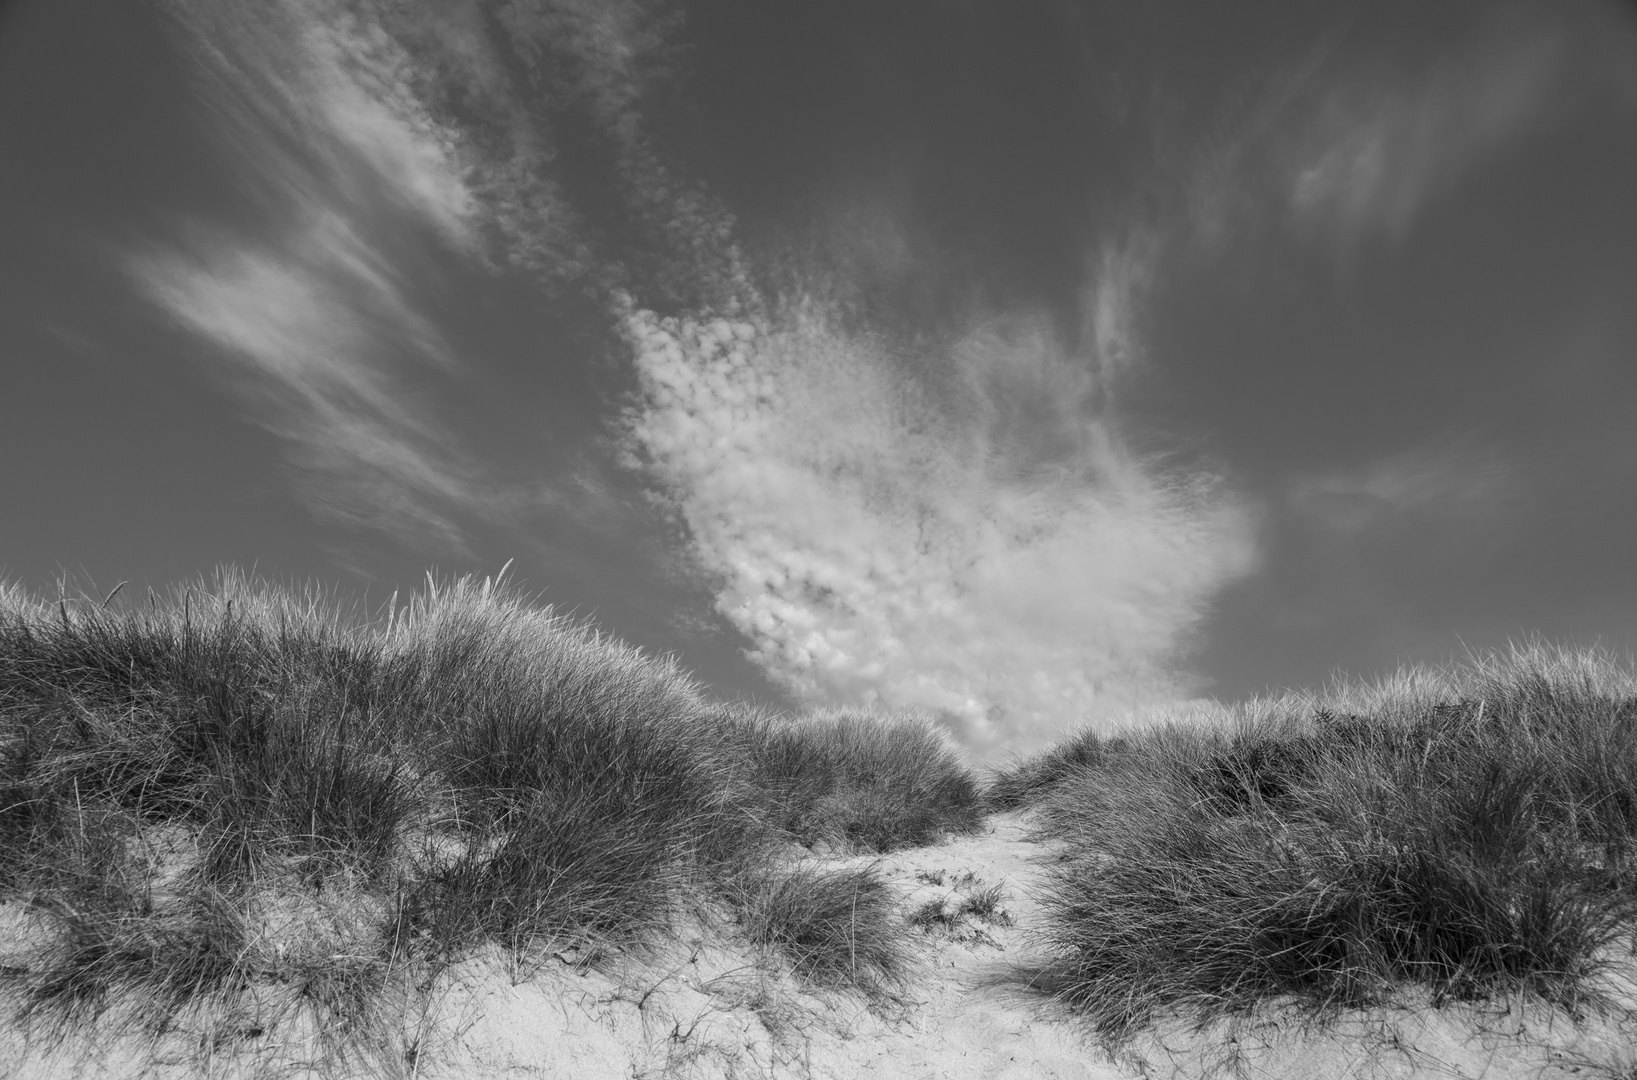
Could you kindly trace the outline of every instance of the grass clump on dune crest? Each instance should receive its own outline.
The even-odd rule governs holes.
[[[1016,810],[1037,803],[1051,788],[1082,770],[1106,765],[1112,756],[1127,750],[1132,743],[1124,736],[1105,737],[1089,730],[1077,734],[1033,756],[994,770],[984,794],[984,803],[990,810],[1000,812]]]
[[[275,985],[287,1007],[238,1026],[247,1040],[282,1022],[343,1031],[362,1022],[414,965],[445,964],[490,944],[523,958],[565,938],[615,948],[663,931],[685,897],[714,896],[805,973],[859,972],[868,984],[891,966],[879,947],[887,917],[866,879],[849,884],[854,922],[840,934],[826,912],[797,917],[787,902],[794,871],[780,864],[782,844],[804,821],[847,821],[861,795],[892,783],[937,740],[923,725],[888,722],[878,738],[851,721],[774,719],[710,704],[684,670],[528,604],[493,581],[430,582],[406,604],[373,613],[229,574],[211,585],[121,606],[89,599],[44,604],[12,588],[0,595],[0,990],[31,1016],[74,1020],[139,1001],[134,1019],[158,1032],[192,1010],[226,1014]],[[892,825],[864,842],[899,845],[951,825],[976,788],[944,747],[935,783],[896,792]],[[795,758],[830,762],[822,778],[795,785],[782,769]]]
[[[1319,1011],[1383,1000],[1406,986],[1423,986],[1439,1001],[1528,992],[1573,1010],[1598,1001],[1594,975],[1637,917],[1637,682],[1629,670],[1597,655],[1555,653],[1536,646],[1443,672],[1411,672],[1373,687],[1342,687],[1324,699],[1299,695],[1250,703],[1211,724],[1176,725],[1145,732],[1116,754],[1090,753],[1036,790],[1042,832],[1066,845],[1044,898],[1064,996],[1085,1009],[1107,1036],[1122,1039],[1164,1006],[1219,1013],[1281,998]]]
[[[979,786],[944,734],[923,717],[883,715],[867,711],[829,710],[795,718],[759,715],[741,717],[739,726],[749,760],[749,777],[766,801],[768,818],[779,828],[807,846],[820,843],[877,853],[930,843],[943,834],[972,832],[982,824],[984,813]]]

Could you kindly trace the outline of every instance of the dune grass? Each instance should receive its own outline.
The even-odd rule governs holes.
[[[902,983],[907,967],[907,950],[896,915],[894,894],[874,866],[853,868],[800,867],[768,879],[751,882],[742,902],[743,919],[752,942],[781,949],[799,974],[824,986],[860,986],[875,993],[891,993]]]
[[[1016,810],[1038,803],[1044,794],[1066,779],[1084,770],[1106,765],[1113,756],[1131,749],[1131,740],[1125,736],[1106,737],[1093,730],[1087,730],[1070,737],[1028,758],[1017,760],[994,770],[984,791],[984,805],[991,811],[1000,812]]]
[[[1421,988],[1436,1001],[1529,993],[1573,1010],[1597,1004],[1596,975],[1637,923],[1637,675],[1603,656],[1535,647],[1314,696],[1288,694],[1104,738],[1087,732],[1000,772],[983,791],[940,730],[921,717],[835,710],[796,716],[710,701],[681,668],[535,607],[494,581],[430,582],[418,595],[375,611],[229,574],[167,597],[44,600],[0,589],[0,994],[25,1023],[65,1030],[106,1016],[156,1034],[196,1020],[217,1047],[300,1029],[346,1056],[392,1053],[380,1031],[431,973],[490,948],[529,963],[571,944],[582,958],[640,946],[701,911],[811,984],[890,995],[902,986],[915,933],[874,867],[818,865],[798,849],[879,854],[977,828],[989,810],[1028,807],[1061,854],[1042,897],[1058,988],[1116,1042],[1167,1008],[1214,1014],[1281,1000],[1321,1013]]]
[[[947,737],[925,717],[842,710],[823,710],[796,718],[747,713],[739,724],[749,757],[748,772],[752,784],[766,798],[766,812],[777,827],[809,847],[820,843],[847,850],[880,853],[929,843],[944,833],[970,833],[984,821],[983,796],[977,781],[961,762]]]
[[[1107,1037],[1121,1041],[1165,1007],[1209,1015],[1278,999],[1320,1013],[1383,1000],[1417,986],[1439,1001],[1532,994],[1573,1011],[1599,1003],[1595,977],[1615,950],[1629,950],[1637,899],[1637,678],[1606,657],[1533,646],[1442,671],[1412,671],[1373,686],[1342,686],[1322,697],[1292,695],[1148,730],[1112,745],[1088,734],[1001,775],[1001,797],[1037,807],[1042,834],[1064,846],[1044,900],[1062,995],[1085,1011]]]
[[[652,657],[531,605],[493,581],[432,582],[405,604],[369,611],[230,574],[164,598],[40,601],[12,588],[0,593],[0,911],[25,914],[37,931],[21,959],[0,960],[0,989],[29,1020],[80,1023],[111,1009],[155,1032],[200,1009],[226,1014],[275,985],[283,1008],[239,1025],[248,1040],[276,1022],[304,1023],[346,1036],[418,971],[495,946],[522,960],[569,938],[595,951],[630,946],[665,932],[684,903],[724,906],[755,944],[785,951],[798,975],[875,988],[899,966],[881,883],[865,871],[800,869],[784,855],[791,842],[828,838],[882,851],[977,821],[977,784],[924,722],[830,715],[798,720],[712,704],[673,661]]]

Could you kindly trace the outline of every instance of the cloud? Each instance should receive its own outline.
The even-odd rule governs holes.
[[[1015,318],[968,333],[939,359],[956,374],[941,388],[868,335],[847,331],[815,303],[763,315],[666,318],[632,307],[626,319],[642,389],[627,419],[629,450],[668,490],[702,563],[719,581],[717,610],[753,642],[752,658],[803,700],[927,708],[943,716],[979,755],[1037,747],[1086,719],[1111,719],[1143,703],[1190,693],[1174,662],[1218,586],[1250,568],[1254,551],[1246,518],[1210,476],[1163,470],[1126,449],[1098,391],[1110,358],[1077,359],[1065,353],[1039,319]],[[1110,348],[1129,350],[1127,314],[1115,296],[1128,295],[1131,268],[1116,255],[1092,290],[1093,321]]]
[[[463,162],[462,139],[458,130],[435,119],[414,92],[408,52],[382,28],[347,19],[325,21],[321,15],[302,36],[300,54],[309,64],[302,87],[292,89],[292,100],[309,107],[316,121],[372,168],[371,183],[383,185],[401,204],[420,215],[448,240],[463,246],[475,246],[474,221],[478,213],[477,199],[466,178],[472,167]]]
[[[638,0],[399,3],[352,0],[169,0],[175,23],[195,65],[199,93],[242,189],[256,200],[259,218],[236,229],[180,225],[176,237],[136,252],[126,263],[147,297],[231,361],[212,368],[243,392],[257,422],[282,436],[303,497],[322,516],[452,553],[463,550],[469,525],[479,521],[520,527],[543,513],[562,512],[590,528],[629,532],[633,509],[577,480],[587,469],[540,464],[549,481],[506,485],[490,479],[437,414],[439,391],[457,390],[471,372],[424,315],[426,294],[444,283],[442,264],[489,271],[522,270],[549,300],[571,288],[598,293],[620,284],[696,297],[732,263],[731,217],[650,149],[640,121],[641,96],[666,72],[665,46],[675,8]],[[611,211],[626,220],[590,228],[564,195],[559,175],[587,163],[565,160],[554,140],[554,117],[581,107],[602,130],[623,192]],[[632,220],[646,227],[626,251],[586,237],[625,231]],[[588,167],[605,184],[601,161]]]
[[[1452,40],[1448,13],[1367,14],[1313,33],[1310,45],[1288,56],[1249,57],[1217,95],[1224,102],[1197,131],[1175,130],[1177,118],[1165,113],[1149,118],[1170,144],[1188,148],[1156,165],[1152,183],[1159,192],[1174,181],[1178,203],[1168,223],[1172,237],[1209,252],[1282,231],[1347,252],[1373,237],[1402,238],[1429,202],[1447,193],[1506,148],[1601,102],[1627,108],[1637,105],[1637,26],[1606,4],[1568,0],[1552,5],[1507,2],[1454,8],[1464,20]]]
[[[220,374],[244,393],[258,423],[283,437],[304,499],[324,519],[414,540],[419,549],[463,553],[467,521],[508,519],[515,499],[496,490],[427,403],[430,386],[455,386],[465,371],[435,327],[417,311],[415,266],[432,244],[472,265],[574,266],[574,253],[557,242],[562,212],[545,181],[529,174],[542,151],[520,120],[497,61],[468,5],[442,4],[436,10],[287,0],[256,3],[212,1],[174,5],[223,146],[232,149],[239,180],[262,201],[262,228],[235,231],[194,226],[129,258],[128,266],[147,295],[175,320],[221,350]],[[471,106],[458,124],[446,104],[453,95]]]
[[[323,184],[327,198],[355,214],[372,216],[389,209],[409,212],[465,255],[526,268],[557,282],[583,271],[588,256],[576,234],[576,217],[557,187],[550,163],[556,151],[509,70],[505,40],[492,39],[481,9],[469,0],[430,4],[344,3],[338,0],[172,0],[228,139],[238,143],[253,167],[280,179],[276,197],[311,200],[315,178]]]
[[[1536,462],[1468,438],[1452,438],[1415,447],[1351,469],[1304,476],[1291,483],[1287,500],[1300,517],[1332,532],[1352,536],[1379,529],[1432,521],[1462,526],[1482,526],[1496,523],[1507,510],[1520,502],[1535,481]]]
[[[936,346],[888,344],[906,338],[818,300],[848,292],[831,282],[794,286],[776,303],[753,288],[729,209],[661,153],[644,126],[644,101],[670,77],[668,42],[677,9],[668,3],[519,0],[496,7],[305,0],[191,0],[180,5],[218,94],[223,127],[266,206],[264,235],[209,233],[143,253],[132,265],[148,293],[182,325],[220,348],[267,426],[285,437],[314,507],[357,526],[462,544],[466,521],[592,506],[610,524],[632,513],[594,468],[544,493],[497,490],[417,390],[458,386],[467,369],[418,310],[431,253],[479,266],[524,268],[547,290],[573,283],[606,302],[622,327],[637,387],[619,427],[622,451],[687,531],[690,557],[714,585],[717,613],[748,640],[754,661],[803,700],[927,708],[944,716],[981,755],[1042,745],[1072,724],[1195,692],[1179,663],[1217,588],[1250,568],[1256,554],[1246,513],[1212,472],[1140,456],[1123,437],[1115,390],[1143,362],[1140,327],[1165,244],[1160,233],[1133,227],[1091,255],[1081,353],[1067,348],[1050,320],[1025,309],[970,316]],[[571,144],[591,165],[560,157],[551,124],[565,114],[589,126]],[[575,208],[562,194],[596,178],[598,196]]]
[[[262,424],[285,438],[304,477],[300,490],[323,516],[350,525],[392,531],[410,529],[439,551],[464,549],[453,511],[472,508],[483,485],[452,449],[450,435],[410,405],[398,367],[406,355],[418,355],[424,364],[444,367],[450,362],[434,331],[412,312],[370,250],[335,221],[316,221],[278,248],[215,237],[198,241],[194,249],[157,252],[132,260],[132,269],[150,296],[181,324],[222,349],[223,360],[237,361],[236,371],[219,373],[247,391]]]
[[[602,122],[613,125],[637,115],[642,97],[652,84],[669,74],[668,40],[680,23],[680,10],[668,0],[512,0],[500,9],[499,19],[537,65],[548,52],[573,57],[573,88],[588,98]]]
[[[1605,48],[1609,32],[1630,40],[1627,28],[1596,17],[1583,5],[1566,4],[1555,10],[1499,6],[1468,42],[1434,60],[1409,69],[1374,59],[1307,79],[1310,103],[1294,109],[1295,123],[1280,147],[1285,197],[1294,222],[1301,229],[1320,233],[1345,246],[1374,231],[1401,237],[1422,206],[1507,143],[1541,129],[1595,93],[1612,91],[1630,101],[1633,74],[1628,56],[1623,61]]]

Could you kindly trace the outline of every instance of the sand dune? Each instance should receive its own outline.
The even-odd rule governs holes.
[[[804,987],[768,955],[753,954],[708,927],[708,917],[644,954],[591,960],[573,952],[557,953],[536,971],[518,972],[494,957],[476,957],[448,970],[409,1001],[379,1053],[338,1061],[321,1041],[288,1030],[217,1053],[201,1050],[198,1031],[179,1030],[152,1044],[75,1034],[61,1041],[7,1034],[7,1077],[64,1080],[70,1076],[186,1076],[391,1075],[420,1077],[713,1078],[1059,1078],[1352,1077],[1630,1077],[1637,1068],[1637,1025],[1611,1017],[1584,1017],[1580,1023],[1541,1007],[1518,1005],[1405,1006],[1342,1016],[1317,1029],[1276,1008],[1199,1028],[1180,1017],[1165,1021],[1116,1054],[1050,995],[1033,894],[1052,848],[1031,839],[1026,813],[994,815],[982,833],[880,857],[804,854],[836,865],[876,861],[896,886],[917,959],[902,986],[874,997]],[[13,956],[25,946],[29,924],[12,918],[5,947]],[[1624,1000],[1637,1006],[1629,981]]]

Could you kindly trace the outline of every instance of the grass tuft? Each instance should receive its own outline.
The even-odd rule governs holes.
[[[1112,757],[1128,749],[1130,744],[1126,736],[1104,737],[1093,731],[1085,731],[1063,741],[1028,759],[1017,761],[993,771],[984,794],[984,803],[987,809],[996,812],[1012,811],[1033,805],[1059,784],[1081,770],[1098,768],[1107,764]]]
[[[946,833],[969,833],[980,828],[985,814],[978,784],[945,735],[925,718],[852,711],[824,711],[798,718],[750,716],[739,722],[753,784],[763,793],[765,814],[776,827],[808,847],[821,843],[847,850],[877,853],[933,843]]]
[[[741,908],[745,933],[755,944],[780,948],[800,977],[823,986],[860,986],[877,993],[886,993],[903,980],[908,958],[895,914],[896,898],[875,867],[855,868],[801,867],[753,877],[746,883]]]
[[[1161,1008],[1188,1008],[1211,1014],[1282,998],[1320,1012],[1379,1001],[1410,985],[1426,987],[1437,1001],[1529,993],[1573,1010],[1597,1002],[1593,983],[1609,950],[1637,917],[1631,801],[1637,778],[1637,685],[1629,671],[1604,658],[1533,647],[1440,673],[1414,672],[1374,687],[1341,687],[1325,701],[1299,696],[1252,703],[1215,723],[1154,728],[1116,755],[1062,754],[1082,759],[1035,792],[1043,833],[1064,845],[1044,900],[1067,998],[1083,1008],[1108,1037],[1123,1039]]]

